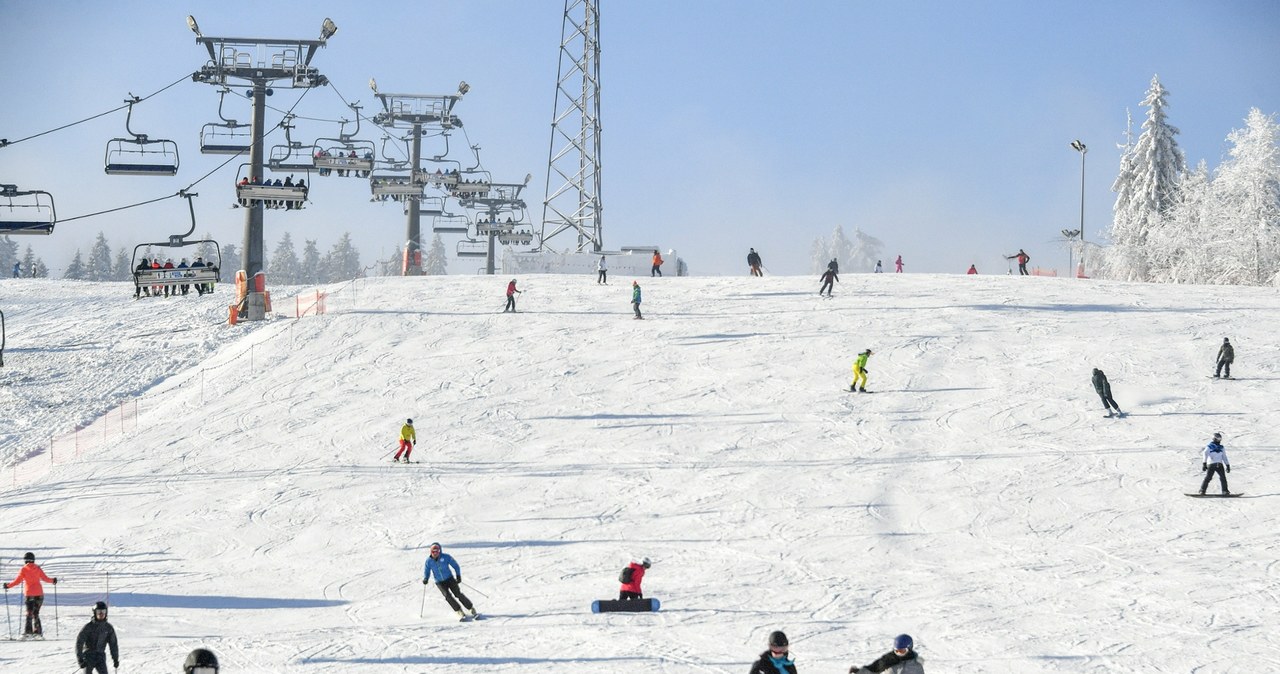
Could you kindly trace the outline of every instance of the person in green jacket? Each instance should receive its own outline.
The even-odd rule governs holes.
[[[853,365],[854,378],[850,388],[850,392],[858,391],[861,392],[866,392],[867,373],[866,364],[869,357],[873,353],[869,348],[859,354]],[[861,385],[858,384],[861,380]]]
[[[632,298],[631,302],[633,306],[635,315],[634,319],[643,319],[640,307],[642,299],[641,289],[637,281],[633,281]]]

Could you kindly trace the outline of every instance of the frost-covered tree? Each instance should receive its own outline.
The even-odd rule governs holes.
[[[360,263],[358,250],[353,246],[349,232],[345,232],[325,257],[323,266],[325,274],[324,281],[331,282],[356,278],[363,274],[363,268]]]
[[[322,258],[319,252],[316,240],[305,240],[301,264],[301,283],[311,285],[319,283],[322,263]]]
[[[294,248],[293,242],[290,234],[285,231],[270,258],[270,266],[266,269],[277,284],[293,285],[301,283],[302,270]]]
[[[112,263],[111,250],[103,232],[100,231],[92,247],[85,265],[86,269],[86,279],[93,281],[112,281]]]
[[[242,269],[240,252],[234,243],[222,244],[221,253],[221,257],[220,278],[225,282],[230,282],[234,281],[236,272]],[[205,260],[207,264],[211,263],[216,264],[217,260],[216,256],[210,257],[206,255]]]
[[[48,278],[48,268],[41,258],[36,257],[30,244],[24,251],[21,270],[25,276],[32,278]]]
[[[125,248],[120,248],[116,254],[112,272],[112,280],[120,281],[131,280],[133,271],[131,257],[129,253]]]
[[[1219,168],[1213,182],[1213,190],[1220,212],[1218,217],[1220,229],[1235,235],[1241,244],[1237,255],[1246,271],[1229,283],[1272,283],[1280,271],[1280,130],[1274,116],[1267,116],[1255,107],[1247,114],[1245,128],[1232,131],[1227,138],[1232,144],[1228,159]]]
[[[1214,272],[1211,260],[1219,256],[1222,243],[1215,240],[1213,219],[1215,212],[1208,168],[1203,161],[1194,170],[1184,174],[1174,205],[1163,219],[1162,226],[1153,230],[1147,235],[1146,256],[1149,279],[1156,282],[1186,283],[1206,281]]]
[[[7,276],[13,276],[13,267],[15,263],[19,262],[18,245],[10,236],[0,236],[0,272]],[[21,276],[21,267],[19,267],[19,276]]]
[[[1179,181],[1186,168],[1185,158],[1175,139],[1180,130],[1167,122],[1168,93],[1155,75],[1142,103],[1149,111],[1142,126],[1143,130],[1136,143],[1128,147],[1122,157],[1120,171],[1112,187],[1117,196],[1113,209],[1114,215],[1110,236],[1113,245],[1108,266],[1112,275],[1132,280],[1146,280],[1149,275],[1146,245],[1149,234],[1174,205]]]
[[[387,259],[380,261],[381,275],[386,276],[400,276],[402,272],[403,258],[403,250],[397,245]]]
[[[432,241],[430,250],[427,255],[424,263],[423,272],[424,275],[447,275],[447,253],[445,247],[439,234],[435,234]]]
[[[880,257],[883,246],[881,241],[855,228],[852,240],[845,233],[842,225],[837,225],[830,236],[816,239],[811,248],[811,272],[820,273],[826,270],[828,264],[832,259],[836,259],[841,270],[846,272],[871,271]]]
[[[64,273],[63,279],[76,280],[85,280],[87,275],[88,271],[82,259],[81,250],[77,248],[71,261]]]

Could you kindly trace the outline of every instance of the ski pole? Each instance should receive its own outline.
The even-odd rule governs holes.
[[[10,609],[8,588],[6,586],[5,591],[6,614],[8,627],[8,636],[9,640],[13,640],[13,631],[11,614]]]
[[[55,639],[59,639],[58,605],[57,583],[53,583],[54,595],[55,623]]]
[[[419,615],[420,619],[424,617],[425,605],[426,598],[427,592],[427,584],[423,583],[423,589],[422,602],[420,608],[420,613]]]
[[[488,595],[469,584],[464,582],[459,583],[465,585],[471,590],[474,591],[487,599],[490,597]]]

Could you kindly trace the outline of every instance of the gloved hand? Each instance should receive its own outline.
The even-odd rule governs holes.
[[[429,582],[430,581],[426,578],[424,578],[422,582],[426,586]]]
[[[462,582],[462,577],[460,572],[459,572],[456,577],[457,582],[460,583]]]
[[[6,582],[7,583],[3,583],[3,589],[7,590],[10,587],[8,583]]]
[[[1227,473],[1231,473],[1231,469],[1230,465],[1226,465],[1226,467],[1225,469]]]
[[[1202,463],[1202,470],[1203,472],[1207,472],[1208,470],[1207,463]]]
[[[119,667],[119,660],[117,659],[113,659],[113,668],[118,669]]]
[[[51,583],[55,585],[58,583],[58,579],[57,577],[53,577],[51,580]]]

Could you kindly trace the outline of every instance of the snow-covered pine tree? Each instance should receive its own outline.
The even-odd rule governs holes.
[[[31,245],[27,245],[24,252],[21,269],[23,275],[30,278],[46,278],[48,275],[48,268],[41,258],[36,257],[34,253]]]
[[[288,232],[284,232],[271,256],[267,271],[274,283],[286,285],[295,285],[301,283],[302,271],[291,236]]]
[[[77,248],[71,261],[64,273],[63,279],[76,280],[86,280],[87,270],[85,264],[83,263],[81,251]]]
[[[322,259],[318,249],[316,240],[305,239],[301,265],[301,274],[300,283],[308,285],[313,285],[319,283],[321,270]]]
[[[1240,273],[1225,282],[1247,284],[1273,284],[1280,280],[1280,127],[1273,116],[1265,115],[1257,108],[1252,108],[1246,118],[1245,128],[1232,131],[1226,138],[1233,145],[1228,152],[1229,158],[1220,165],[1213,181],[1214,204],[1220,209],[1216,219],[1219,229],[1229,232],[1238,243],[1234,251]]]
[[[129,251],[124,248],[120,248],[117,252],[115,258],[112,271],[112,280],[119,281],[132,280],[132,271],[133,273],[131,258]]]
[[[1185,158],[1174,137],[1180,131],[1167,122],[1168,93],[1160,83],[1158,76],[1154,76],[1142,104],[1149,109],[1137,142],[1122,157],[1120,171],[1111,189],[1118,195],[1113,208],[1114,217],[1109,237],[1113,244],[1108,263],[1111,275],[1131,280],[1147,280],[1149,275],[1146,245],[1149,232],[1160,225],[1161,218],[1174,206],[1179,181],[1186,170]]]
[[[359,277],[363,274],[363,268],[360,263],[358,250],[353,246],[349,232],[345,232],[326,256],[323,266],[325,271],[325,281],[330,282],[353,279]]]
[[[855,228],[847,259],[850,265],[847,271],[854,272],[872,271],[877,261],[881,259],[883,246],[881,241],[865,233],[859,228]],[[842,262],[841,268],[845,269]]]
[[[441,238],[439,234],[434,234],[430,250],[427,255],[424,264],[423,275],[447,275],[447,253]]]
[[[12,276],[13,265],[20,260],[18,253],[19,247],[16,241],[7,236],[0,236],[0,273],[2,273],[7,277]],[[19,270],[21,275],[21,267]]]
[[[235,244],[229,243],[221,245],[221,259],[220,278],[225,282],[234,282],[236,272],[242,270],[241,256],[239,251]],[[218,261],[216,256],[210,257],[206,255],[205,260],[206,264],[214,264]]]
[[[88,280],[95,281],[112,281],[112,263],[111,250],[103,232],[100,231],[85,263],[86,269],[85,273]]]

